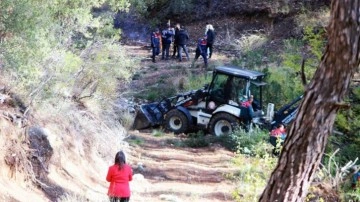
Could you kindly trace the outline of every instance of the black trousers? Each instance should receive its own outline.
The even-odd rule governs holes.
[[[174,43],[173,46],[173,52],[172,57],[176,57],[175,56],[177,53],[177,44]]]
[[[202,52],[204,53],[200,53],[200,51],[196,51],[195,58],[195,62],[200,56],[201,55],[204,61],[205,66],[207,66],[207,56],[206,55],[207,53]]]
[[[162,59],[169,59],[169,53],[170,45],[172,44],[168,44],[164,43],[162,45]]]
[[[110,197],[110,202],[129,202],[130,200],[130,198],[128,197],[120,197],[122,198],[114,197]]]
[[[209,54],[208,58],[211,58],[213,51],[213,44],[211,43],[207,43],[206,47],[207,47],[208,50],[209,48]]]

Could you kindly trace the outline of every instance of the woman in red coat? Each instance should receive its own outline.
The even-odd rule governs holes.
[[[130,188],[129,183],[132,179],[132,169],[126,162],[125,156],[123,152],[120,151],[116,154],[115,159],[115,164],[109,167],[106,179],[110,184],[108,191],[108,195],[110,198],[110,202],[128,202],[130,198]]]

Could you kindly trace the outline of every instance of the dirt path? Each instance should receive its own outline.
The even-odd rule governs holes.
[[[176,146],[172,143],[183,140],[184,137],[177,137],[172,134],[164,134],[161,136],[155,136],[148,132],[131,131],[129,141],[131,144],[131,153],[133,166],[135,175],[135,179],[132,185],[133,194],[132,201],[184,201],[232,201],[231,193],[236,187],[236,185],[225,177],[237,170],[231,162],[234,154],[218,145],[214,145],[204,148],[189,148]],[[135,145],[134,142],[140,142]]]
[[[132,187],[132,196],[131,200],[134,202],[147,201],[155,202],[160,201],[174,201],[178,202],[183,201],[202,202],[233,201],[231,194],[236,187],[235,183],[228,180],[226,176],[236,171],[235,166],[230,162],[234,154],[219,145],[215,144],[204,148],[197,148],[181,147],[176,144],[184,140],[185,136],[175,136],[172,134],[162,134],[158,136],[153,135],[151,129],[143,131],[129,131],[129,136],[127,140],[131,145],[129,162],[131,162],[134,169],[134,180],[131,185]],[[156,76],[163,75],[177,75],[178,67],[182,66],[185,68],[190,67],[191,61],[179,63],[174,59],[163,62],[158,55],[157,63],[151,63],[150,49],[143,45],[127,46],[127,52],[134,57],[141,57],[141,71],[142,79],[135,81],[130,85],[133,90],[140,90],[142,87],[152,85]],[[226,56],[216,55],[213,60],[224,59]],[[198,68],[202,63],[202,59],[196,62]],[[155,68],[155,71],[149,71],[149,67]],[[192,59],[194,55],[190,53]]]

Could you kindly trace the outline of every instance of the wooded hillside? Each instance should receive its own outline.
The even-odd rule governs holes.
[[[0,5],[0,140],[2,148],[0,152],[0,196],[5,201],[107,201],[108,184],[105,180],[107,169],[113,162],[115,153],[120,150],[126,151],[128,159],[139,178],[135,177],[133,184],[134,195],[131,201],[164,200],[160,195],[169,193],[176,197],[176,191],[166,188],[166,182],[177,187],[176,171],[171,163],[154,164],[176,158],[176,165],[185,164],[194,169],[184,169],[182,174],[189,177],[180,181],[183,186],[196,176],[205,181],[193,182],[199,188],[203,182],[207,195],[187,190],[178,194],[179,200],[205,201],[213,199],[235,201],[257,201],[278,159],[272,156],[268,140],[268,131],[258,131],[250,136],[238,131],[228,139],[215,139],[205,132],[180,136],[165,134],[162,128],[146,131],[134,131],[130,129],[134,116],[133,110],[141,103],[152,101],[181,92],[202,87],[210,78],[199,69],[203,65],[200,58],[191,70],[191,60],[180,63],[174,60],[151,63],[150,33],[157,27],[163,28],[167,22],[183,24],[190,34],[189,48],[190,56],[194,58],[196,40],[204,34],[206,23],[211,23],[215,28],[216,36],[214,56],[209,62],[208,70],[223,64],[230,64],[264,72],[268,86],[264,93],[264,103],[274,103],[279,108],[306,91],[303,80],[309,83],[320,64],[329,36],[330,0],[255,0],[207,0],[195,1],[108,0],[68,1],[46,0],[1,0]],[[324,156],[319,153],[318,159],[320,164],[305,200],[316,201],[331,199],[343,201],[360,199],[359,189],[351,189],[350,167],[345,167],[348,173],[339,171],[344,165],[359,158],[360,134],[360,92],[359,83],[347,78],[349,90],[341,96],[347,108],[340,108],[331,117],[335,124],[329,134],[329,142],[323,147]],[[184,156],[191,158],[197,152],[202,153],[209,158],[215,152],[219,166],[218,170],[197,158],[199,165],[192,159],[184,160]],[[206,181],[212,172],[219,180],[215,182]],[[157,192],[149,192],[145,185],[156,188]],[[234,190],[213,189],[221,185]],[[145,149],[153,149],[155,153],[147,154]],[[331,80],[324,85],[333,85]],[[164,150],[156,152],[158,146]],[[150,140],[159,136],[158,141]]]

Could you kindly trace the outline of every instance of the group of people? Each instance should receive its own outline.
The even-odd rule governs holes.
[[[189,38],[189,36],[185,28],[179,24],[176,24],[175,28],[171,27],[170,23],[167,23],[165,29],[160,32],[160,29],[158,28],[155,29],[151,36],[152,58],[152,62],[156,62],[156,56],[160,54],[161,51],[162,55],[161,53],[161,59],[164,60],[168,60],[170,57],[170,49],[172,42],[174,47],[172,56],[173,58],[177,54],[179,61],[182,61],[182,51],[184,51],[188,60],[190,59],[189,56],[188,52],[187,45]]]
[[[156,62],[156,56],[161,54],[161,60],[168,60],[170,57],[170,48],[173,43],[173,52],[172,57],[178,59],[181,63],[182,59],[182,52],[184,52],[188,61],[190,61],[189,52],[187,46],[190,38],[188,33],[184,26],[183,26],[178,23],[175,27],[171,27],[170,22],[166,23],[166,28],[161,31],[158,27],[151,35],[152,59],[153,62]],[[205,67],[207,67],[208,61],[211,57],[213,52],[213,45],[215,41],[215,32],[214,27],[210,24],[206,22],[205,35],[199,39],[198,38],[195,56],[193,64],[201,55],[204,61]]]

